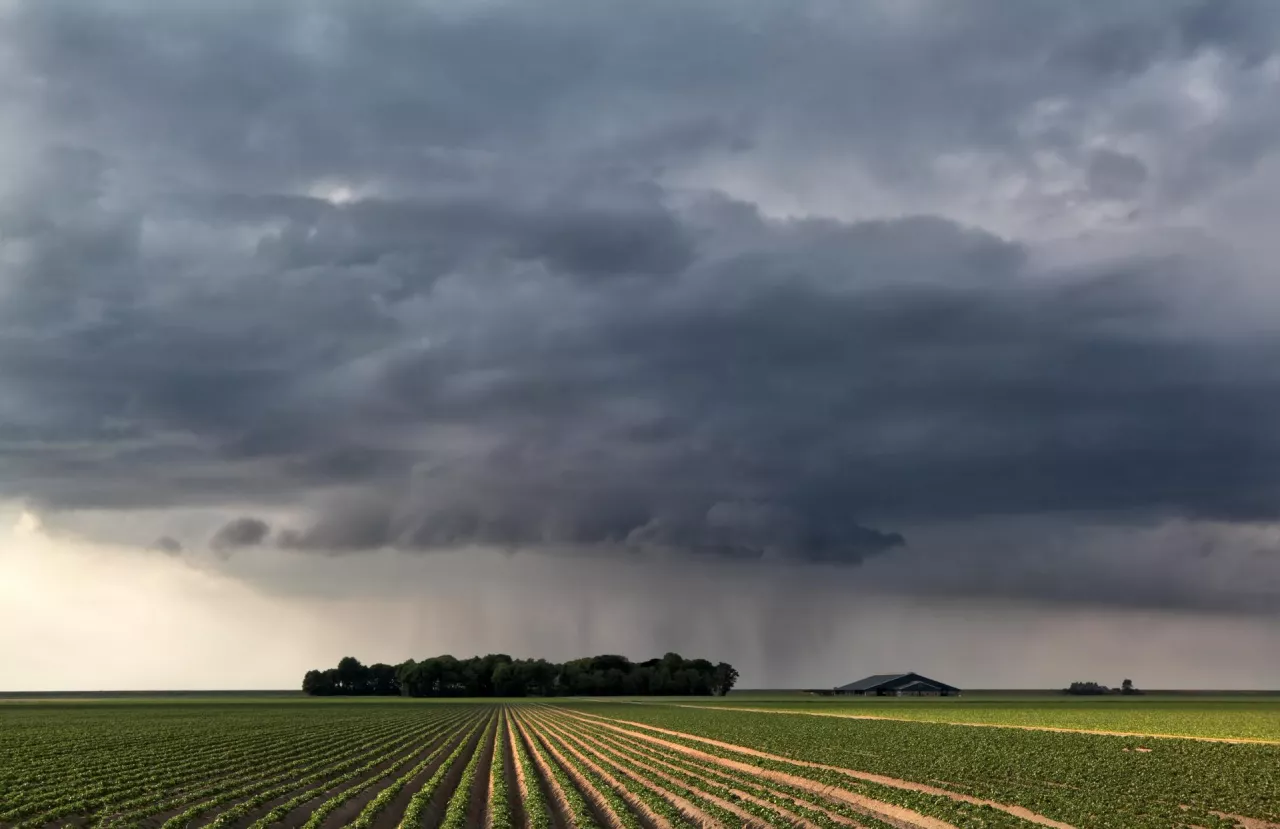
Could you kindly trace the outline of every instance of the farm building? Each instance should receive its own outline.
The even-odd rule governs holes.
[[[873,675],[859,681],[835,688],[828,692],[819,692],[837,695],[888,696],[957,696],[961,693],[959,688],[928,678],[916,673],[906,673]]]

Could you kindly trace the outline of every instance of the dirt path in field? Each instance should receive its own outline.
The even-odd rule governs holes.
[[[544,760],[535,747],[523,716],[518,715],[512,719],[539,778],[537,782],[543,791],[553,822],[558,829],[573,829],[572,812],[564,792]]]
[[[911,781],[840,767],[798,760],[712,739],[644,724],[565,710],[565,714],[597,722],[617,731],[629,731],[613,723],[618,723],[730,750],[742,754],[798,766],[836,772],[857,779],[893,788],[915,791],[982,806],[987,806],[1030,822],[1056,829],[1076,829],[1069,824],[1052,819],[1024,807],[1001,803]],[[734,762],[667,740],[631,731],[632,735],[639,736],[670,749],[698,755],[721,763]],[[736,763],[745,770],[754,768],[756,773],[766,775],[782,774],[768,770],[756,768],[744,763]],[[785,775],[801,782],[807,778]],[[797,782],[787,780],[793,785],[801,785]]]
[[[689,820],[699,827],[717,827],[722,825],[708,813],[686,799],[657,785],[657,784],[624,765],[616,765],[616,769],[654,794],[670,803]],[[610,763],[609,759],[594,746],[584,745],[585,749],[605,763]]]
[[[565,772],[584,799],[598,824],[605,829],[624,829],[624,825],[612,807],[604,797],[579,771],[564,755],[557,746],[554,740],[549,738],[545,726],[530,716],[529,721],[534,733],[534,738],[539,740],[553,760]]]
[[[647,829],[672,829],[672,825],[667,819],[653,811],[646,803],[629,790],[603,767],[579,750],[580,743],[567,732],[548,725],[546,720],[539,721],[545,729],[544,733],[550,732],[558,739],[560,747],[598,776],[618,794],[630,808],[642,825]]]
[[[627,700],[628,704],[645,705],[719,711],[734,711],[780,715],[789,714],[844,719],[901,722],[953,726],[1039,731],[1139,738],[1192,740],[1212,743],[1280,745],[1280,740],[1259,738],[1232,738],[1122,731],[1046,726],[914,719],[914,718],[799,710],[790,710],[680,703],[655,703]]]
[[[485,734],[480,750],[482,754],[477,764],[469,796],[465,825],[466,829],[484,829],[491,821],[491,798],[492,778],[491,769],[498,732],[498,716],[495,710]]]

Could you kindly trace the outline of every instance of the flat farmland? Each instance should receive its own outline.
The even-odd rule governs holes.
[[[736,710],[677,699],[659,703],[552,701],[286,700],[212,700],[28,702],[0,704],[0,828],[107,827],[255,829],[276,826],[298,829],[445,827],[452,829],[681,829],[694,826],[937,829],[977,827],[1185,827],[1265,829],[1280,828],[1280,745],[963,726],[895,719],[875,720]]]
[[[1070,729],[1231,739],[1280,741],[1280,695],[1155,695],[1135,697],[1079,697],[1039,695],[967,695],[950,698],[893,698],[819,697],[796,694],[734,694],[726,698],[694,700],[662,700],[662,704],[681,704],[846,717],[861,717],[959,724]],[[636,703],[651,704],[654,700],[636,699]]]

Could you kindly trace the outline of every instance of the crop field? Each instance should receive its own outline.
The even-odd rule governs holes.
[[[685,699],[664,703],[783,712],[791,711],[830,716],[864,717],[995,726],[1040,727],[1168,735],[1280,741],[1280,695],[1096,697],[988,695],[939,698],[816,697],[798,694],[734,694],[727,698]],[[636,699],[638,703],[651,704],[654,700]]]
[[[937,829],[979,827],[1179,827],[1280,829],[1280,744],[1106,735],[743,711],[727,707],[686,707],[691,700],[649,703],[562,701],[262,701],[76,702],[0,704],[0,828],[62,827],[296,829],[443,827],[450,829],[682,829],[699,826],[847,829]]]

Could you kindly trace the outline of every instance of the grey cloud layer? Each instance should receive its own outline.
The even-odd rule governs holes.
[[[1275,83],[1276,6],[1242,2],[1170,4],[1153,0],[1085,11],[1054,3],[880,4],[542,4],[537,8],[386,2],[372,14],[335,3],[291,2],[265,6],[42,2],[5,14],[2,33],[12,48],[3,108],[15,131],[0,144],[0,156],[18,172],[1,201],[0,488],[52,508],[252,507],[301,516],[274,528],[256,517],[231,520],[211,540],[222,551],[271,542],[302,550],[583,545],[606,551],[653,547],[735,558],[854,562],[902,546],[912,527],[995,515],[1110,514],[1125,522],[1169,514],[1220,520],[1275,519],[1280,485],[1275,336],[1210,318],[1197,297],[1214,294],[1243,267],[1145,240],[1088,266],[1045,261],[1031,239],[1005,238],[936,215],[857,220],[777,217],[738,196],[684,185],[721,161],[786,168],[856,155],[886,188],[937,189],[940,159],[992,154],[1016,171],[1051,153],[1083,183],[1074,199],[1156,213],[1178,211],[1274,155],[1276,114],[1254,106]],[[1196,159],[1181,153],[1178,77],[1212,69],[1214,118],[1195,129]]]

